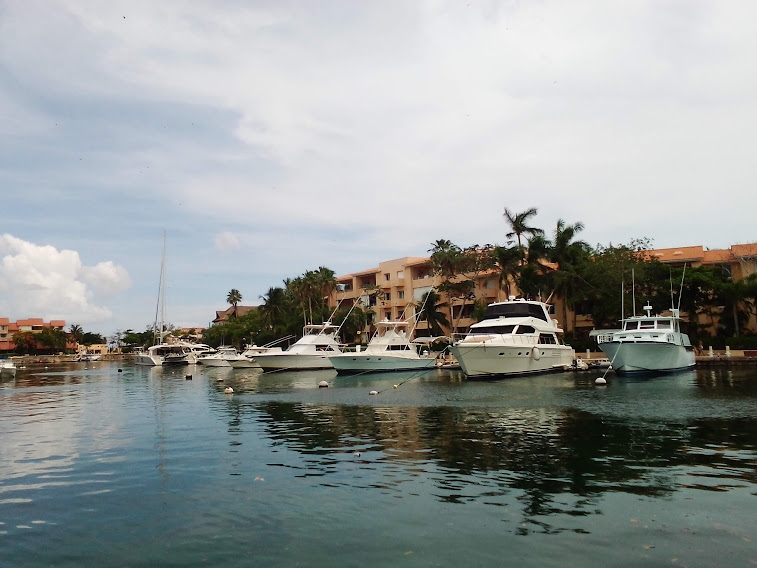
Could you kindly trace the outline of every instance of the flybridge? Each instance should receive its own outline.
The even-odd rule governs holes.
[[[495,319],[500,317],[515,318],[533,317],[545,321],[549,321],[546,311],[543,304],[524,300],[512,300],[507,302],[490,304],[487,308],[482,320]]]

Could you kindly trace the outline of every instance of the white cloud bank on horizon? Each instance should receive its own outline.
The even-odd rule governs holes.
[[[42,317],[47,320],[54,319],[64,319],[67,323],[88,324],[105,322],[112,319],[112,312],[106,307],[98,305],[100,299],[118,295],[131,287],[131,281],[126,269],[109,261],[101,262],[94,266],[83,266],[78,252],[70,250],[58,250],[50,245],[38,245],[4,233],[0,238],[0,314],[13,320],[31,317]]]

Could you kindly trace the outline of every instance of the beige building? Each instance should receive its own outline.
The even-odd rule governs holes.
[[[441,279],[433,274],[429,257],[405,257],[379,263],[377,267],[337,277],[337,291],[330,296],[329,303],[332,308],[348,306],[358,299],[365,308],[370,308],[374,313],[374,318],[401,319],[412,320],[424,294],[442,283]],[[715,265],[721,267],[737,281],[757,272],[757,243],[741,245],[734,245],[724,250],[709,250],[702,246],[695,246],[653,250],[649,253],[663,263],[679,266],[686,264],[690,266]],[[447,333],[465,333],[474,321],[470,316],[473,308],[473,302],[449,298],[442,294],[442,300],[447,306],[441,309],[452,326]],[[488,303],[505,300],[505,293],[499,285],[499,275],[491,271],[479,275],[475,279],[474,293],[476,300]],[[588,333],[594,326],[591,314],[575,314],[569,309],[564,331],[574,331]],[[424,336],[429,335],[427,323],[419,321],[415,335]],[[561,298],[552,298],[557,314],[561,314]],[[365,336],[374,331],[371,320],[364,331]]]

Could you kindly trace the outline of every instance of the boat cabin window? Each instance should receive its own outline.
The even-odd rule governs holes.
[[[402,351],[409,350],[412,348],[408,345],[401,344],[399,345],[389,345],[387,349],[389,351]]]
[[[538,341],[539,344],[557,344],[557,342],[556,338],[554,334],[550,334],[540,333]]]
[[[671,329],[671,321],[669,320],[658,320],[657,323],[657,328],[660,329]]]
[[[625,324],[624,330],[634,330],[638,329],[638,321],[627,321]]]
[[[535,332],[535,328],[533,326],[523,325],[519,325],[517,329],[516,334],[528,334],[533,333]]]
[[[535,304],[523,302],[513,302],[515,303],[492,304],[487,307],[484,317],[484,319],[495,319],[502,316],[510,318],[517,317],[533,317],[544,321],[548,321],[544,310],[540,304]]]
[[[655,328],[655,324],[654,320],[641,320],[640,325],[640,329],[653,329]]]
[[[501,326],[487,326],[481,327],[471,328],[468,335],[479,335],[502,334],[510,334],[514,331],[515,325],[505,325]]]
[[[315,348],[316,351],[333,351],[333,346],[329,345],[316,345]]]

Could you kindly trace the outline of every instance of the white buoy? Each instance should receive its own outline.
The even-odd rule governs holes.
[[[221,377],[219,377],[218,379],[217,377],[217,382],[219,382],[219,383],[224,381],[225,380]]]
[[[225,393],[228,394],[232,394],[234,391],[232,387],[226,387],[224,390]]]
[[[393,389],[397,389],[398,387],[398,386],[396,383],[394,386],[393,384]]]
[[[369,392],[369,395],[377,395],[378,393],[378,391],[373,390]]]
[[[595,380],[595,384],[598,385],[606,385],[606,379],[602,378],[604,377],[599,377]]]
[[[328,388],[329,385],[327,381],[320,381],[318,384],[319,388]]]

